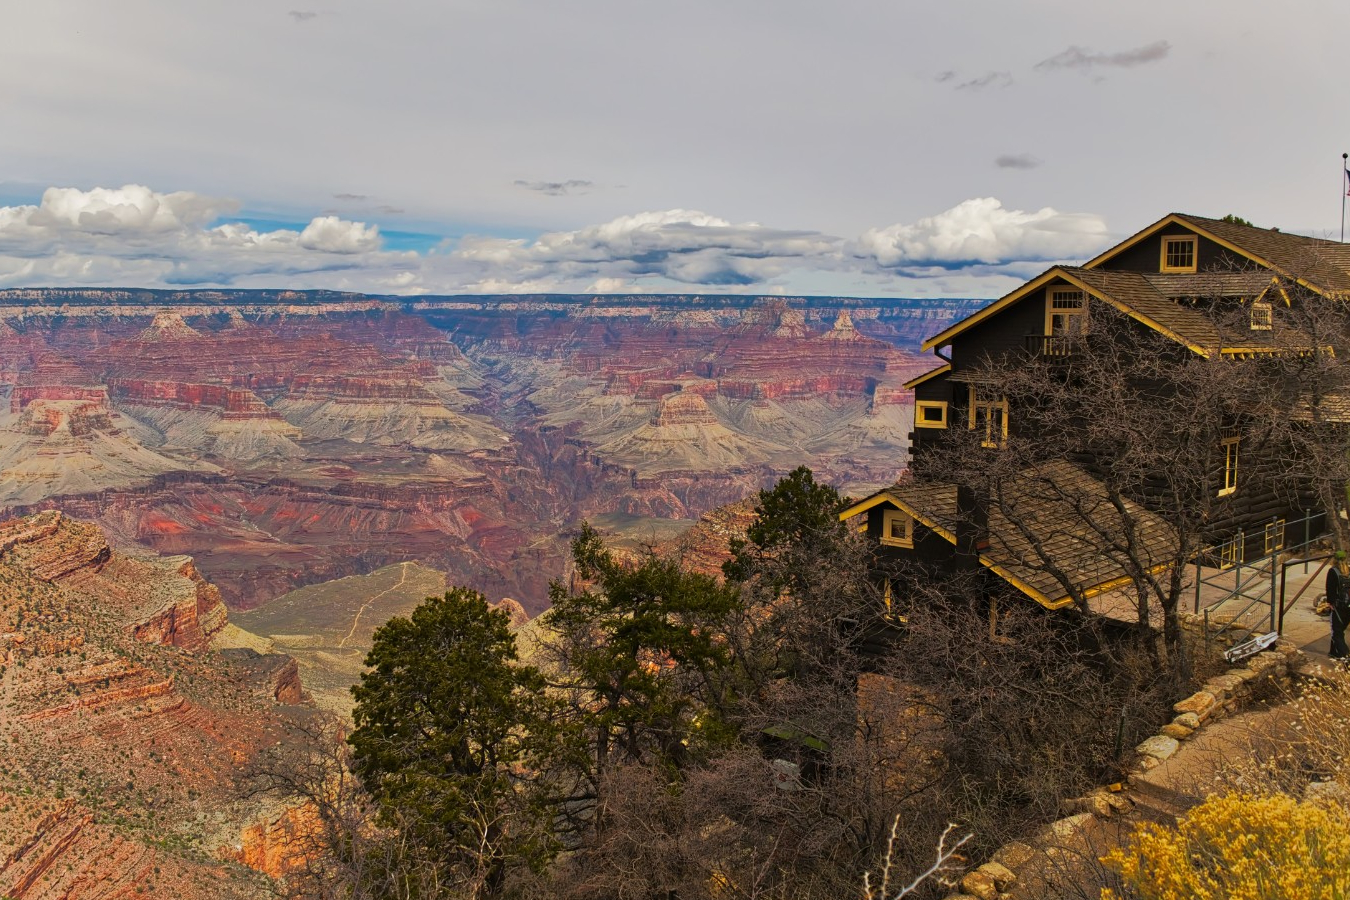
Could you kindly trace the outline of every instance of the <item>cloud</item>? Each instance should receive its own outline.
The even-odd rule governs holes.
[[[955,78],[957,74],[952,70],[946,70],[940,73],[933,79],[939,83],[945,83]]]
[[[332,253],[351,254],[379,249],[380,243],[378,227],[341,219],[335,216],[315,217],[299,235],[298,243],[302,248]]]
[[[575,179],[557,182],[534,181],[518,180],[513,183],[517,187],[551,196],[562,196],[587,193],[596,186],[591,181]]]
[[[970,90],[977,91],[992,87],[997,88],[1008,88],[1014,83],[1010,72],[1004,71],[990,71],[984,75],[961,83],[955,86],[955,90]]]
[[[1079,46],[1071,46],[1065,50],[1036,64],[1035,69],[1046,71],[1069,69],[1087,71],[1100,67],[1129,68],[1159,61],[1167,57],[1171,49],[1170,43],[1164,39],[1128,50],[1111,53],[1095,52]]]
[[[1084,257],[1104,247],[1109,237],[1104,221],[1095,215],[1063,213],[1048,207],[1035,212],[1005,209],[996,198],[970,199],[940,214],[916,222],[869,230],[856,242],[852,252],[885,268],[922,268],[955,269],[1003,265],[1021,262],[1049,262]]]
[[[313,11],[292,10],[287,13],[296,23],[302,23],[314,19],[319,16],[319,12]]]
[[[47,188],[38,206],[0,207],[0,238],[30,229],[57,233],[80,232],[92,234],[149,234],[169,232],[212,221],[237,209],[239,205],[233,201],[185,192],[161,194],[139,185],[128,185],[115,189],[96,188],[87,191],[71,188]]]
[[[243,222],[215,223],[238,209],[237,202],[185,192],[159,193],[141,185],[112,189],[48,188],[38,205],[0,207],[0,287],[73,286],[194,286],[322,288],[380,293],[603,292],[607,291],[700,290],[774,292],[833,282],[852,284],[854,292],[951,293],[951,285],[986,285],[986,295],[1042,269],[1046,261],[1087,257],[1109,243],[1104,223],[1096,215],[1006,209],[994,198],[971,199],[933,217],[871,229],[852,240],[818,231],[777,228],[754,222],[736,222],[696,210],[673,209],[624,215],[599,224],[522,239],[473,236],[423,252],[386,250],[378,226],[329,214],[316,216],[302,229],[259,230]]]
[[[1007,154],[999,155],[995,160],[995,165],[1000,168],[1023,169],[1033,169],[1042,165],[1042,160],[1029,153],[1021,153],[1019,154]]]
[[[383,215],[400,215],[405,213],[405,209],[389,205],[381,205],[376,207],[376,212],[377,212]]]
[[[334,199],[342,201],[351,201],[356,202],[365,201],[369,199],[368,195],[352,193],[339,193],[332,195]]]

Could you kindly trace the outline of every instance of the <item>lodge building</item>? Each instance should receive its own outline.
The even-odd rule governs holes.
[[[1028,434],[1016,408],[988,375],[990,361],[1071,360],[1094,321],[1109,318],[1141,332],[1163,337],[1170,353],[1226,358],[1259,358],[1294,352],[1335,352],[1336,348],[1303,346],[1274,313],[1307,294],[1350,300],[1350,246],[1217,219],[1172,213],[1080,266],[1058,265],[927,340],[922,349],[935,353],[939,365],[905,385],[915,392],[910,471],[896,484],[851,506],[841,516],[876,540],[882,559],[922,561],[940,569],[974,566],[1009,591],[1052,610],[1108,597],[1129,578],[1127,567],[1102,554],[1099,541],[1075,531],[1074,519],[1085,503],[1097,503],[1106,517],[1123,516],[1148,555],[1175,558],[1177,535],[1152,509],[1147,491],[1128,498],[1113,512],[1091,453],[1069,440],[1060,458],[1044,457],[995,503],[972,495],[968,486],[928,478],[925,465],[949,450],[959,429],[994,454],[1012,438],[1063,441],[1065,437]],[[1205,537],[1231,562],[1278,550],[1285,542],[1285,524],[1303,516],[1315,503],[1263,481],[1249,448],[1234,436],[1216,445],[1215,512]],[[1053,567],[1041,566],[1048,552],[1057,559]]]

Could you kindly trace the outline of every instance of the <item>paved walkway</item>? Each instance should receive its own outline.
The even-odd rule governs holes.
[[[1329,662],[1330,618],[1317,615],[1314,609],[1315,599],[1324,593],[1325,572],[1323,560],[1284,567],[1284,603],[1291,604],[1284,614],[1282,637],[1296,645],[1315,662]],[[1251,576],[1251,570],[1246,568],[1224,572],[1211,568],[1202,568],[1202,574],[1208,583],[1202,584],[1199,601],[1201,609],[1218,602],[1233,589],[1239,570],[1245,578]],[[1270,605],[1260,604],[1248,612],[1241,622],[1258,634],[1279,628],[1279,615],[1277,609],[1275,627],[1270,624]],[[1192,585],[1182,603],[1182,610],[1192,613],[1195,603]],[[1221,608],[1230,615],[1240,612],[1239,600],[1231,600]],[[1279,598],[1279,572],[1278,568],[1274,595]],[[1192,566],[1188,573],[1193,582],[1195,570]]]

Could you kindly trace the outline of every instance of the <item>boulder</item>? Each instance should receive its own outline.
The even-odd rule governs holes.
[[[1027,844],[1014,841],[1006,844],[993,854],[991,861],[1015,871],[1030,862],[1036,855],[1036,850]]]
[[[1350,789],[1334,779],[1329,781],[1313,782],[1307,785],[1304,794],[1304,800],[1343,805],[1350,805]]]
[[[997,900],[999,891],[993,877],[977,869],[966,874],[960,882],[961,890],[967,894],[980,900]]]
[[[1163,726],[1160,732],[1164,735],[1179,741],[1188,738],[1194,731],[1194,729],[1173,722]]]
[[[999,863],[990,861],[976,868],[976,872],[981,872],[992,878],[999,891],[1005,891],[1017,881],[1017,876],[1011,869]]]
[[[1163,735],[1156,735],[1143,742],[1135,748],[1137,752],[1161,761],[1170,758],[1180,748],[1177,739]]]
[[[1217,703],[1217,698],[1212,694],[1206,691],[1199,691],[1187,698],[1174,704],[1173,711],[1180,714],[1193,713],[1203,722],[1211,714]]]

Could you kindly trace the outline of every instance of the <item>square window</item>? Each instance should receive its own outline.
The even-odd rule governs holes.
[[[925,428],[936,428],[945,429],[947,425],[947,419],[948,403],[941,401],[916,401],[916,414],[915,421],[916,427]]]
[[[1174,272],[1193,273],[1197,271],[1196,256],[1196,236],[1171,236],[1162,238],[1162,255],[1160,271],[1165,272]]]
[[[913,534],[914,522],[913,518],[903,511],[889,509],[884,511],[883,517],[881,543],[887,546],[913,548]]]
[[[1073,288],[1051,288],[1048,292],[1046,327],[1046,336],[1066,337],[1079,335],[1085,330],[1087,309],[1087,304],[1083,291]]]

